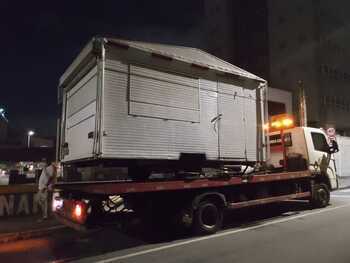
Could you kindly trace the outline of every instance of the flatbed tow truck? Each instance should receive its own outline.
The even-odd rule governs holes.
[[[267,82],[259,77],[203,51],[192,48],[109,38],[94,38],[85,47],[60,78],[59,93],[61,110],[58,155],[63,167],[65,180],[56,184],[53,202],[53,210],[58,219],[72,227],[83,229],[102,224],[106,214],[119,215],[130,211],[145,219],[153,218],[168,221],[199,234],[212,234],[219,230],[223,223],[224,210],[260,205],[294,199],[306,199],[315,207],[328,206],[331,191],[338,187],[335,165],[333,155],[337,150],[336,142],[331,142],[323,130],[309,127],[296,127],[292,116],[275,116],[267,121]]]
[[[298,199],[308,200],[312,206],[318,208],[328,206],[330,199],[330,191],[337,188],[336,176],[332,173],[334,166],[330,157],[337,149],[329,148],[325,134],[321,129],[298,127],[284,130],[281,142],[275,147],[282,150],[278,155],[289,156],[288,151],[295,152],[292,145],[287,146],[287,138],[297,143],[299,136],[304,141],[294,145],[307,151],[308,161],[298,157],[293,159],[289,158],[279,161],[282,165],[286,163],[287,167],[274,168],[278,172],[268,171],[253,172],[234,176],[222,172],[211,178],[191,177],[171,180],[135,181],[66,182],[61,182],[56,185],[59,195],[53,199],[53,208],[58,219],[65,224],[80,230],[95,226],[101,223],[104,214],[108,213],[105,206],[118,212],[117,206],[121,204],[113,201],[113,196],[119,196],[119,200],[123,200],[123,208],[131,209],[142,217],[151,216],[171,221],[198,234],[213,234],[221,228],[223,220],[224,210],[241,208]],[[320,145],[320,137],[327,144]],[[310,163],[312,158],[316,159],[314,163]],[[271,152],[274,147],[271,143]]]

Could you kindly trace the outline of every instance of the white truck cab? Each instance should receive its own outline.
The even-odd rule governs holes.
[[[337,189],[338,185],[336,171],[335,162],[332,150],[330,148],[330,142],[325,132],[321,129],[306,127],[295,127],[290,129],[285,129],[283,132],[284,136],[286,156],[288,160],[295,159],[299,159],[299,166],[304,166],[314,174],[318,174],[326,176],[328,179],[331,190]],[[268,161],[268,165],[274,168],[283,168],[283,149],[280,131],[269,133],[270,145],[270,156]]]

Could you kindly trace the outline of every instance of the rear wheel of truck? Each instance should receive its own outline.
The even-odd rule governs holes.
[[[209,200],[205,200],[200,203],[194,214],[194,225],[193,225],[195,233],[200,235],[204,235],[213,234],[215,233],[221,228],[223,220],[223,209],[219,205],[214,202]]]
[[[312,193],[312,196],[310,200],[312,207],[316,208],[320,208],[325,207],[329,204],[330,198],[330,193],[329,189],[327,185],[323,183],[316,183],[314,186]]]

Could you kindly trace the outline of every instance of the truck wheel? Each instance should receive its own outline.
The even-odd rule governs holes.
[[[219,206],[214,202],[207,200],[200,203],[194,215],[194,225],[193,225],[195,233],[200,235],[204,235],[213,234],[215,233],[221,228],[223,220],[223,212],[221,207]]]
[[[314,187],[311,199],[310,200],[311,205],[315,208],[320,208],[325,207],[329,204],[330,198],[330,193],[329,189],[327,185],[323,183],[319,183],[321,184],[315,184]]]

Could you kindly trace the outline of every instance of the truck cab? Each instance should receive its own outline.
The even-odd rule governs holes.
[[[321,176],[327,179],[327,183],[332,191],[333,190],[337,189],[338,185],[334,155],[337,150],[332,149],[331,142],[324,131],[322,129],[307,127],[296,127],[283,130],[285,154],[287,161],[287,171],[308,169],[312,174]],[[280,131],[269,132],[270,155],[267,162],[270,167],[274,169],[283,169],[283,148]]]

